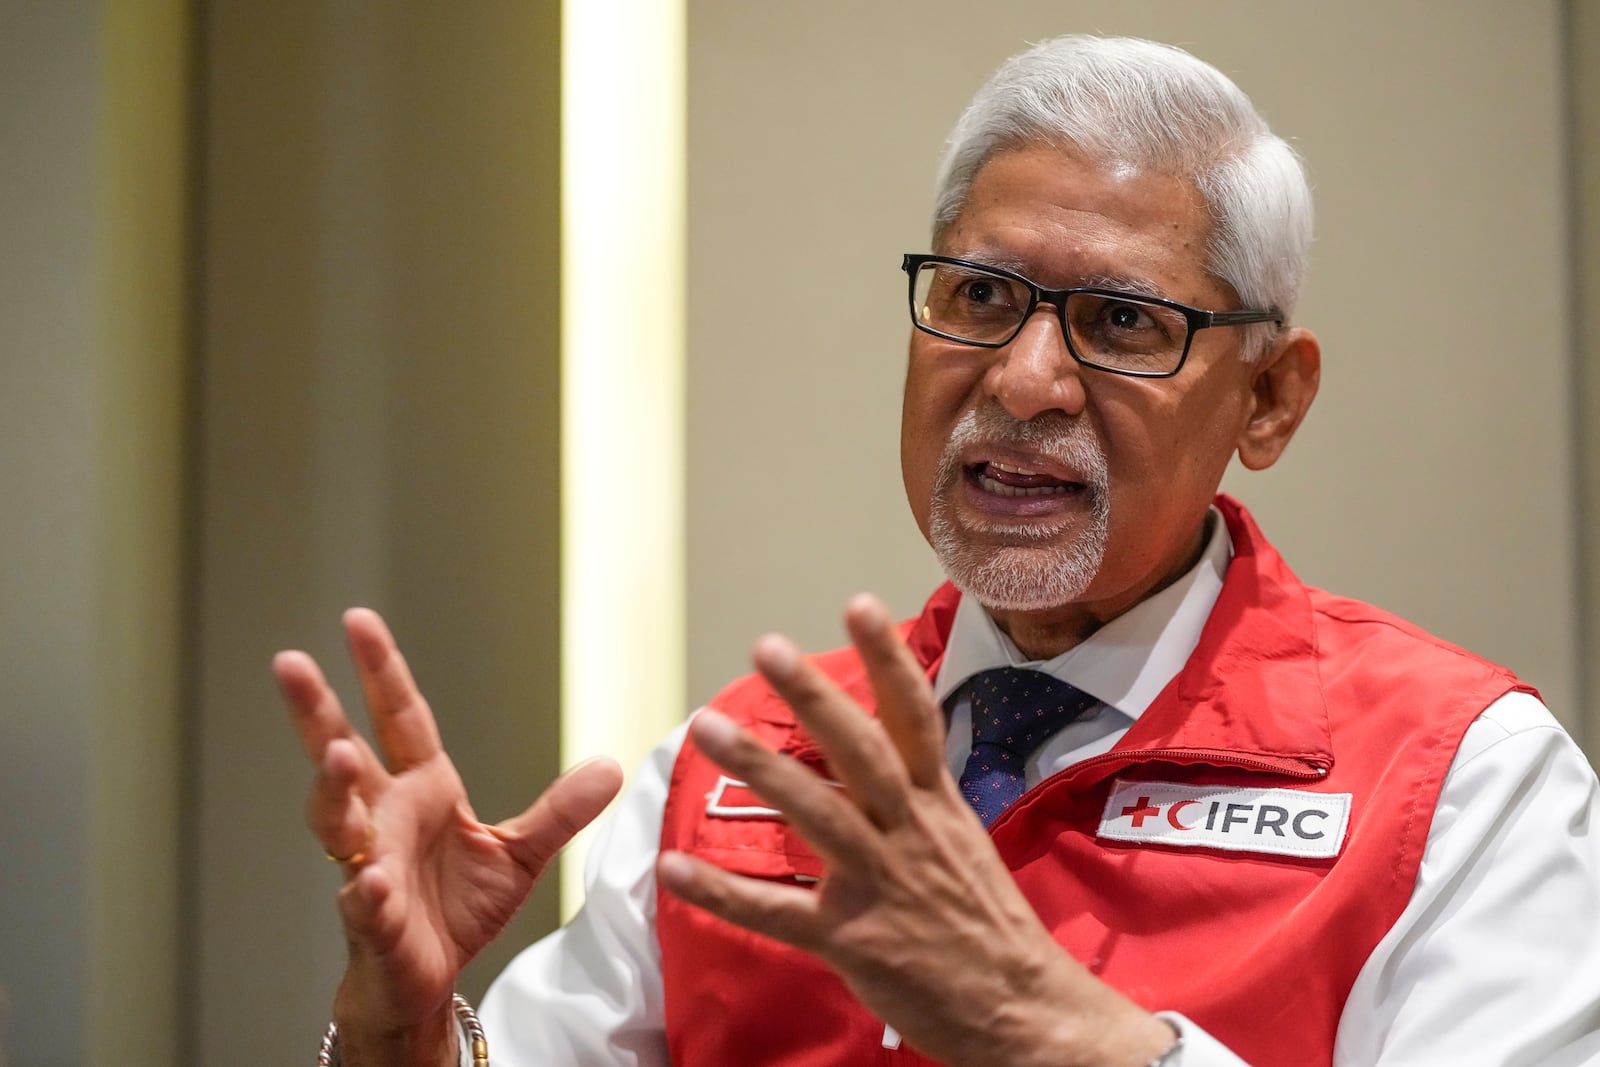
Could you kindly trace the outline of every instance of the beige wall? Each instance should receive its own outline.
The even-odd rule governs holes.
[[[1568,5],[1566,68],[1569,74],[1572,104],[1569,140],[1573,174],[1569,202],[1573,215],[1572,237],[1573,287],[1576,326],[1573,364],[1575,405],[1578,411],[1576,460],[1580,501],[1580,581],[1574,583],[1580,593],[1584,612],[1579,646],[1580,672],[1589,698],[1585,733],[1592,759],[1600,742],[1600,709],[1594,705],[1595,664],[1600,661],[1600,416],[1600,374],[1595,370],[1600,351],[1600,7],[1579,1]]]
[[[702,0],[691,5],[690,484],[690,692],[701,700],[739,669],[753,634],[783,628],[815,646],[839,642],[838,609],[851,591],[874,588],[903,613],[917,606],[937,572],[907,513],[898,481],[896,413],[906,331],[899,253],[926,248],[933,164],[960,107],[990,69],[1026,41],[1068,31],[1131,33],[1182,43],[1231,74],[1307,158],[1321,212],[1310,280],[1298,317],[1324,340],[1324,390],[1299,440],[1273,472],[1228,478],[1306,580],[1374,601],[1525,673],[1570,722],[1578,711],[1575,555],[1559,16],[1557,2],[1343,3],[1339,4],[1036,2],[973,5],[946,0],[778,5]]]

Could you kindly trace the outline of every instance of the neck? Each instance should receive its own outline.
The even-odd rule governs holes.
[[[1120,595],[1104,599],[1076,601],[1059,607],[1030,611],[989,611],[998,627],[1027,659],[1037,661],[1052,659],[1082,643],[1104,625],[1170,585],[1197,564],[1210,540],[1214,518],[1209,512],[1177,557],[1174,564]]]

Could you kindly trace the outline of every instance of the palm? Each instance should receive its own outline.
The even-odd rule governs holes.
[[[409,1018],[430,1011],[448,996],[456,975],[497,933],[528,892],[536,875],[517,866],[500,843],[473,817],[459,778],[443,753],[382,782],[369,798],[374,830],[373,865],[389,888],[369,917],[360,914],[368,888],[358,876],[343,893],[361,931],[365,951],[386,961],[395,1007]]]
[[[345,865],[349,876],[338,897],[350,949],[350,965],[340,992],[340,1014],[388,1031],[420,1026],[444,1010],[461,969],[504,928],[560,846],[600,811],[616,790],[621,774],[609,763],[588,763],[558,780],[525,812],[496,826],[478,822],[457,771],[440,745],[435,722],[382,622],[371,612],[350,612],[345,623],[383,759],[355,732],[315,663],[301,653],[282,653],[274,665],[306,750],[319,769],[309,807],[309,824],[330,855],[362,857]]]

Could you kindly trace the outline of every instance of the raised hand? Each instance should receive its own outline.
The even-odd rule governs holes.
[[[696,717],[690,735],[705,754],[776,807],[827,863],[827,873],[814,891],[740,876],[680,853],[662,854],[657,874],[665,888],[731,922],[814,953],[837,972],[862,1002],[923,1054],[947,1064],[1144,1065],[1172,1044],[1172,1029],[1099,981],[1054,942],[1014,882],[947,769],[942,715],[924,674],[875,599],[853,600],[845,618],[853,642],[864,659],[878,704],[877,719],[868,716],[785,639],[769,636],[756,645],[755,664],[823,750],[841,791],[798,762],[772,752],[726,717],[707,710]]]
[[[349,965],[335,1004],[344,1065],[455,1064],[451,997],[460,970],[504,928],[557,850],[602,810],[620,787],[621,771],[612,760],[592,760],[564,774],[521,814],[493,826],[477,820],[459,776],[441,745],[435,721],[390,633],[376,612],[352,608],[343,621],[382,757],[356,732],[316,663],[304,652],[280,652],[272,665],[303,746],[316,771],[308,807],[308,825],[329,855],[342,860],[346,878],[337,898],[349,948]]]

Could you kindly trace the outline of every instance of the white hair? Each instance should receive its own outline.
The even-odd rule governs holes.
[[[977,172],[995,153],[1042,141],[1096,163],[1127,164],[1192,179],[1214,216],[1206,267],[1231,287],[1246,307],[1276,308],[1287,322],[1297,301],[1311,241],[1312,211],[1310,188],[1294,149],[1272,132],[1243,92],[1221,72],[1177,47],[1136,39],[1072,35],[1045,41],[1006,61],[978,92],[954,128],[938,171],[933,231],[935,239],[958,217]],[[1243,348],[1249,358],[1261,352],[1274,327],[1266,323]]]

